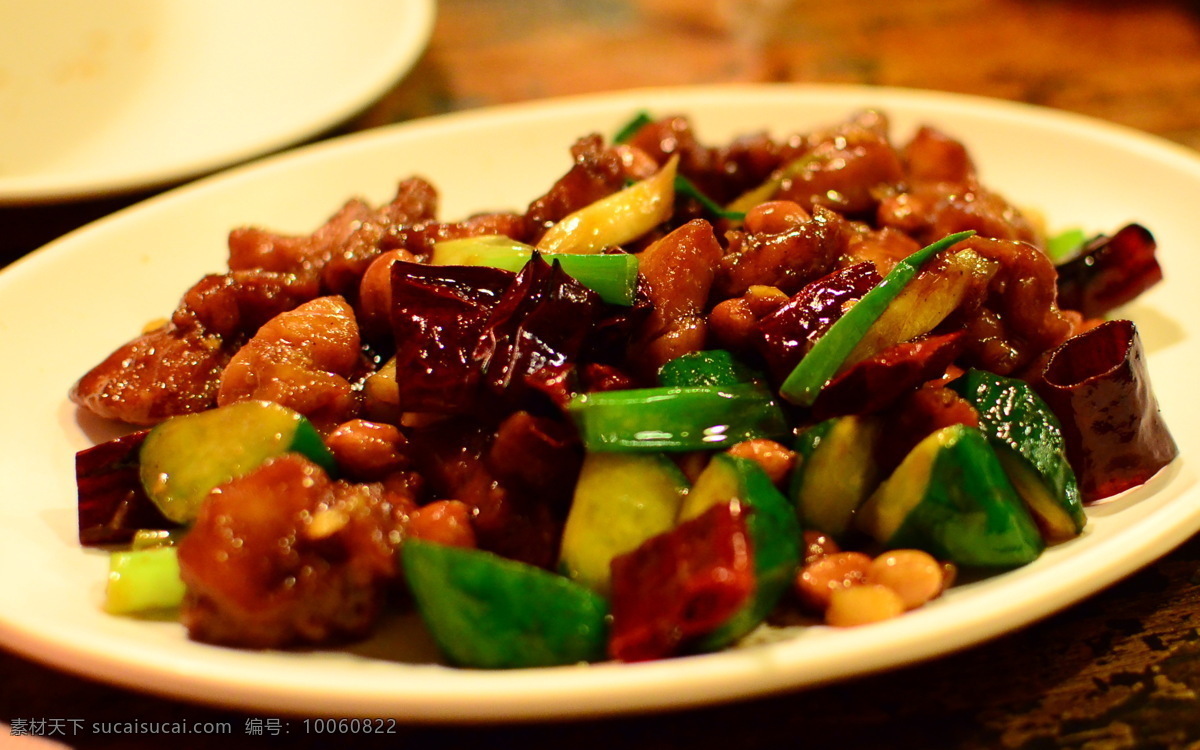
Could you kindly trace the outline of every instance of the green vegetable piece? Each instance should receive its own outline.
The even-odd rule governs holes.
[[[719,650],[738,640],[759,625],[775,607],[792,583],[801,559],[801,527],[793,507],[754,461],[724,453],[715,455],[697,479],[685,500],[680,513],[680,522],[696,518],[714,505],[735,500],[749,507],[746,522],[754,562],[756,589],[751,599],[725,623],[697,641],[695,647],[703,651]]]
[[[286,407],[267,401],[243,401],[196,414],[174,417],[154,427],[146,437],[140,452],[140,477],[147,494],[167,519],[180,523],[190,523],[195,517],[203,501],[214,487],[253,470],[268,459],[290,451],[300,452],[331,473],[335,467],[333,458],[316,430],[304,416]]]
[[[913,253],[898,263],[881,282],[864,296],[828,329],[801,360],[785,380],[779,394],[789,402],[803,406],[811,406],[822,389],[838,371],[868,329],[883,313],[887,306],[916,275],[922,266],[937,253],[975,234],[973,230],[949,235]]]
[[[662,387],[595,392],[576,396],[568,403],[568,410],[577,424],[585,447],[591,451],[684,451],[727,448],[738,442],[753,438],[783,436],[789,429],[781,408],[764,388],[750,383],[731,386]]]
[[[653,122],[653,119],[649,112],[643,110],[636,113],[632,119],[619,128],[613,138],[613,142],[617,144],[622,144],[628,141],[643,127]]]
[[[403,569],[420,614],[445,656],[457,666],[492,669],[563,665],[605,659],[606,652],[608,607],[604,599],[586,587],[542,569],[479,550],[448,546],[409,538],[402,548]]]
[[[704,209],[717,218],[741,221],[745,219],[746,211],[730,210],[723,207],[706,195],[693,183],[683,175],[677,175],[675,179],[675,194],[692,198],[701,204]]]
[[[605,596],[609,593],[611,578],[610,562],[613,558],[636,548],[647,539],[673,528],[680,506],[688,488],[688,482],[677,466],[662,453],[588,453],[583,462],[563,532],[560,555],[560,568],[566,576]]]
[[[659,385],[667,387],[706,386],[723,387],[752,382],[755,378],[755,374],[726,350],[707,350],[687,353],[669,361],[659,369],[658,376]]]
[[[1002,568],[1018,566],[1035,560],[1044,548],[1042,537],[985,436],[978,429],[959,424],[943,428],[921,441],[862,506],[855,520],[859,527],[888,548],[920,548],[937,557],[965,567]]]
[[[180,577],[180,571],[175,547],[170,546],[160,546],[133,551],[119,551],[111,553],[104,608],[107,613],[123,615],[147,613],[178,607],[185,593],[185,587]]]
[[[627,306],[632,304],[637,289],[638,267],[638,256],[626,253],[594,254],[547,254],[541,256],[548,262],[560,264],[563,271],[586,287],[596,292],[607,302]],[[527,264],[535,251],[533,247],[502,235],[489,235],[442,241],[434,244],[430,262],[434,265],[486,266],[517,272]]]
[[[1046,255],[1056,264],[1066,261],[1076,255],[1090,237],[1080,228],[1073,228],[1064,231],[1047,239],[1046,244]]]
[[[854,514],[874,490],[879,482],[879,471],[874,455],[881,433],[879,421],[868,416],[852,415],[826,420],[805,430],[797,439],[795,446],[799,459],[792,476],[789,492],[805,528],[819,530],[839,540],[844,539],[851,526]]]
[[[1087,523],[1076,476],[1067,459],[1065,441],[1059,420],[1037,393],[1024,381],[973,369],[951,383],[951,387],[975,407],[980,416],[980,427],[992,445],[1015,486],[1033,515],[1046,541],[1053,543],[1076,537]]]
[[[182,536],[184,530],[176,529],[169,530],[163,529],[140,529],[135,532],[131,542],[131,549],[135,551],[167,546],[174,546]]]

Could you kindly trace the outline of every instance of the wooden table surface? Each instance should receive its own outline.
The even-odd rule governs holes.
[[[969,93],[1028,102],[1096,116],[1200,149],[1200,5],[1179,0],[794,0],[441,0],[431,46],[412,72],[372,108],[330,135],[455,110],[555,96],[644,86],[742,81],[832,82],[889,85]],[[403,726],[387,738],[389,746],[572,748],[823,747],[839,748],[1200,748],[1200,635],[1195,614],[1200,606],[1200,540],[1198,536],[1126,580],[1049,619],[965,652],[884,674],[811,690],[690,711],[579,722],[501,726]],[[280,738],[254,733],[270,717],[158,698],[82,680],[0,650],[0,722],[55,721],[66,733],[48,739],[76,747],[212,747],[214,738],[104,735],[86,730],[93,721],[230,721],[234,735],[220,740],[225,747],[260,747]],[[59,235],[145,196],[123,196],[88,203],[0,209],[0,263],[11,261]],[[314,748],[356,738],[302,733],[293,719],[287,741]],[[0,730],[0,748],[17,739]]]

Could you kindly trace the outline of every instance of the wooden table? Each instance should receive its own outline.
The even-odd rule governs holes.
[[[980,94],[1067,109],[1127,125],[1194,147],[1200,147],[1200,16],[1195,5],[1181,0],[888,0],[745,0],[442,0],[432,44],[415,69],[377,104],[337,132],[346,132],[442,112],[552,96],[641,86],[757,80],[880,84]],[[403,726],[387,739],[390,746],[612,748],[780,747],[893,748],[1111,748],[1200,746],[1200,631],[1194,614],[1200,606],[1200,536],[1127,580],[1049,619],[971,650],[916,666],[818,689],[694,711],[561,724],[454,727]],[[269,717],[165,700],[82,680],[0,651],[0,721],[31,720],[230,722],[234,735],[220,740],[227,747],[262,747],[273,739],[253,732]],[[0,210],[0,259],[9,262],[62,233],[141,198],[127,195],[90,203]],[[72,747],[159,747],[165,737],[100,736],[84,730],[53,738]],[[287,739],[301,746],[323,747],[340,738],[300,734],[294,721]],[[204,737],[171,738],[177,747],[212,746]],[[755,6],[765,15],[755,22],[745,12]]]

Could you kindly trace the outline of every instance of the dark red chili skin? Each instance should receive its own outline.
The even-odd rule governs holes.
[[[963,350],[965,342],[963,331],[931,336],[919,340],[900,343],[855,364],[829,382],[822,391],[812,408],[813,420],[819,420],[850,414],[865,414],[882,410],[928,381],[940,378]]]
[[[1084,502],[1094,502],[1142,484],[1174,459],[1179,450],[1163,419],[1148,376],[1143,349],[1135,324],[1127,320],[1114,320],[1102,324],[1068,340],[1053,353],[1035,387],[1062,422],[1070,462],[1077,474]]]
[[[1163,272],[1155,256],[1156,244],[1154,237],[1148,230],[1138,224],[1129,224],[1117,231],[1112,237],[1100,236],[1088,243],[1078,257],[1058,267],[1058,303],[1061,308],[1080,311],[1085,317],[1101,317],[1110,311],[1132,300],[1163,279]]]
[[[848,306],[860,299],[882,280],[872,262],[862,262],[821,277],[805,286],[776,311],[759,321],[756,333],[756,346],[766,362],[771,373],[776,379],[782,381],[827,330],[841,317]]]
[[[613,658],[628,662],[664,658],[685,649],[688,641],[720,626],[750,599],[755,589],[754,566],[742,505],[736,501],[716,506],[612,560],[612,622],[608,652]]]
[[[138,529],[171,529],[179,526],[164,517],[144,491],[139,475],[139,452],[148,430],[141,430],[78,452],[75,460],[78,497],[78,532],[81,545],[90,546],[129,543]]]

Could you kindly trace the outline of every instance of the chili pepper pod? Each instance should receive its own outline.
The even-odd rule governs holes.
[[[612,588],[613,623],[609,654],[624,661],[666,657],[681,650],[715,651],[746,635],[767,617],[792,582],[799,563],[801,531],[793,508],[755,462],[725,453],[715,455],[690,489],[679,514],[679,523],[671,531],[652,537],[633,551],[614,558]]]
[[[1111,320],[1068,340],[1051,355],[1036,388],[1062,422],[1068,457],[1077,474],[1084,503],[1094,502],[1144,483],[1175,458],[1179,450],[1162,417],[1149,378],[1141,341],[1135,324],[1128,320]]]

